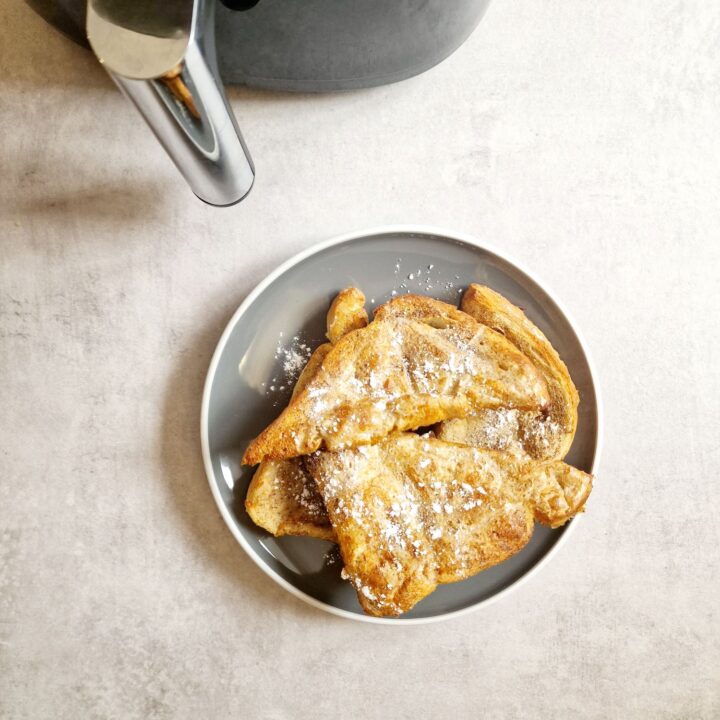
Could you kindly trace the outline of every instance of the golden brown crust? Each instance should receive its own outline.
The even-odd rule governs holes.
[[[365,309],[365,296],[358,288],[350,287],[342,290],[333,301],[328,312],[326,320],[328,340],[333,344],[352,331],[365,327],[368,323],[368,315]]]
[[[402,318],[420,321],[432,327],[441,328],[454,325],[462,327],[473,327],[473,318],[469,318],[467,313],[463,312],[453,305],[426,296],[407,294],[398,297],[378,307],[374,314],[374,321],[387,320],[393,318]]]
[[[531,537],[534,519],[557,527],[582,508],[591,488],[591,477],[562,463],[524,463],[511,454],[461,446],[402,432],[376,444],[335,452],[319,452],[306,459],[307,468],[316,482],[336,532],[347,575],[355,587],[364,611],[378,616],[402,614],[435,589],[437,584],[462,580],[499,563],[523,548]]]
[[[331,343],[324,343],[316,348],[309,358],[307,363],[298,378],[292,392],[290,402],[292,402],[296,397],[308,384],[315,376],[332,347]]]
[[[576,429],[579,397],[566,366],[545,336],[525,315],[522,311],[489,287],[472,284],[462,298],[461,309],[480,322],[501,333],[529,358],[544,378],[550,398],[547,410],[541,413],[508,410],[488,411],[471,416],[442,423],[435,431],[439,438],[449,441],[514,452],[538,460],[562,459],[570,449]]]
[[[536,520],[552,528],[560,527],[578,512],[582,512],[592,489],[592,476],[560,461],[530,464],[527,468],[523,480],[531,485],[532,489]]]
[[[380,440],[393,432],[427,426],[449,418],[462,417],[485,407],[513,407],[538,411],[547,405],[548,395],[543,378],[530,361],[499,333],[477,322],[452,306],[431,299],[408,295],[388,303],[377,311],[375,320],[365,328],[351,332],[337,343],[327,355],[319,371],[290,405],[248,448],[243,459],[244,464],[255,464],[263,460],[288,458],[308,454],[322,447],[332,450]]]

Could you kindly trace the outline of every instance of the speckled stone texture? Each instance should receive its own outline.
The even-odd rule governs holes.
[[[343,95],[301,96],[233,90],[230,95],[258,167],[257,185],[246,203],[220,211],[195,201],[160,148],[90,55],[56,34],[17,0],[0,4],[0,489],[0,717],[9,719],[146,718],[453,718],[712,719],[720,717],[720,523],[716,520],[720,398],[720,4],[701,0],[643,2],[497,1],[468,43],[437,69],[399,85]],[[583,328],[601,374],[607,421],[602,471],[585,516],[570,541],[542,573],[498,604],[445,624],[398,629],[351,623],[312,609],[273,584],[243,554],[215,509],[200,462],[199,415],[203,377],[222,327],[249,290],[277,264],[316,241],[345,231],[390,222],[430,223],[473,233],[512,252],[556,290]]]

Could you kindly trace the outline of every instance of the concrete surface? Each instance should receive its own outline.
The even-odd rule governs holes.
[[[211,209],[194,200],[160,149],[90,56],[52,32],[17,0],[0,6],[0,431],[0,716],[4,718],[547,718],[720,718],[720,523],[716,520],[720,394],[720,200],[720,5],[701,0],[643,2],[497,1],[472,39],[446,63],[401,85],[340,96],[298,96],[234,90],[232,99],[258,167],[257,185],[248,201],[229,210]],[[555,288],[583,327],[601,374],[608,421],[602,471],[583,523],[550,566],[514,594],[484,611],[443,625],[398,629],[354,624],[309,608],[272,583],[245,557],[216,512],[202,469],[198,439],[201,386],[214,345],[229,316],[256,282],[283,260],[314,242],[344,231],[389,222],[431,223],[474,233],[508,249]]]

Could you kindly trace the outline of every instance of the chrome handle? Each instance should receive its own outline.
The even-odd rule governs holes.
[[[226,206],[238,202],[250,191],[254,180],[254,167],[217,74],[214,41],[213,0],[89,0],[87,20],[88,39],[96,54],[115,82],[141,113],[196,195],[208,204]]]

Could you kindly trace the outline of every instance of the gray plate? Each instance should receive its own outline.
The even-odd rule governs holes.
[[[540,566],[569,534],[577,519],[558,530],[537,526],[530,544],[513,558],[464,582],[441,586],[402,618],[381,620],[363,615],[353,589],[340,578],[340,563],[332,562],[331,543],[307,538],[274,538],[254,525],[244,510],[244,500],[252,471],[239,465],[248,442],[276,417],[288,401],[292,384],[283,367],[288,356],[282,352],[296,335],[311,348],[324,341],[325,317],[330,301],[340,289],[354,284],[365,292],[370,309],[390,299],[391,293],[416,292],[456,304],[469,282],[485,283],[524,309],[530,319],[543,330],[567,364],[581,396],[578,430],[567,461],[584,471],[595,472],[599,450],[601,417],[598,393],[587,352],[567,314],[537,281],[505,256],[469,237],[423,227],[391,227],[345,236],[315,246],[286,262],[259,285],[238,309],[221,338],[209,368],[203,399],[201,436],[205,466],[218,507],[233,534],[260,568],[293,594],[328,611],[355,619],[401,624],[430,621],[463,612],[500,596]]]

